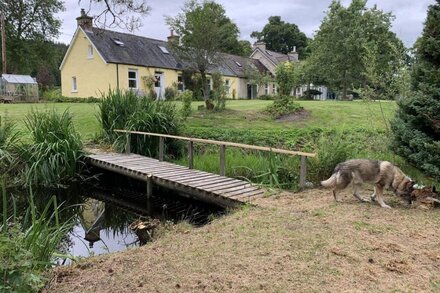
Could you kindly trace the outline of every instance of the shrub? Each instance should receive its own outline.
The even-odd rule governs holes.
[[[174,104],[162,101],[155,101],[150,98],[145,96],[141,97],[135,93],[130,91],[114,91],[110,90],[103,98],[99,106],[99,120],[103,131],[104,137],[108,142],[112,143],[117,150],[122,151],[126,144],[127,135],[122,135],[114,132],[115,129],[133,130],[147,132],[178,135],[180,128],[180,121],[177,110]],[[131,151],[139,154],[151,156],[157,156],[159,138],[139,135],[131,135]],[[166,144],[167,152],[175,156],[180,155],[180,145],[177,141],[166,140]]]
[[[83,165],[82,161],[83,155],[82,146],[82,142],[79,134],[74,127],[72,117],[67,110],[60,114],[54,109],[44,112],[31,111],[25,118],[25,125],[30,134],[31,144],[20,147],[20,156],[25,166],[22,172],[22,183],[26,185],[38,185],[48,187],[59,187],[75,179],[79,174]]]
[[[96,103],[100,101],[100,99],[95,97],[89,97],[85,98],[79,97],[65,97],[61,95],[61,91],[60,88],[52,88],[42,92],[42,99],[47,102],[58,103]]]
[[[226,102],[227,92],[226,86],[222,78],[222,74],[216,73],[212,75],[213,84],[212,97],[212,98],[214,102],[214,109],[217,111],[221,111],[225,109]]]
[[[166,87],[164,96],[166,100],[170,101],[175,99],[178,94],[178,92],[176,88],[174,87]]]
[[[178,100],[182,101],[181,116],[185,119],[190,116],[192,111],[192,106],[191,108],[193,94],[192,91],[186,90],[179,94],[178,99]]]
[[[289,114],[292,114],[301,110],[303,110],[303,108],[300,104],[296,102],[291,98],[287,96],[282,96],[278,98],[277,98],[272,104],[267,107],[266,106],[265,112],[271,116],[272,118],[276,119]]]
[[[355,147],[351,140],[341,133],[336,133],[332,135],[323,135],[318,138],[314,144],[313,151],[318,155],[314,158],[309,159],[309,180],[318,184],[321,180],[327,179],[332,174],[334,169],[337,164],[353,157]]]

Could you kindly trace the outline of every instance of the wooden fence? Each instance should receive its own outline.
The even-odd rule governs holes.
[[[317,154],[275,148],[252,145],[230,142],[205,139],[187,137],[164,134],[123,130],[115,130],[115,132],[127,134],[127,138],[125,150],[126,154],[131,152],[131,135],[138,135],[159,137],[159,152],[158,157],[159,161],[164,161],[164,143],[166,138],[188,141],[188,168],[193,169],[194,165],[194,143],[210,144],[219,146],[219,159],[220,175],[225,176],[226,156],[226,147],[232,147],[253,150],[264,151],[292,156],[300,156],[301,160],[300,167],[300,188],[304,188],[306,183],[307,165],[306,161],[308,157],[315,157]]]

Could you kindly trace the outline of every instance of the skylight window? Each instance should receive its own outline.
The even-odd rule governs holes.
[[[164,54],[169,54],[169,52],[167,48],[163,46],[158,46]]]
[[[266,50],[266,52],[269,56],[273,56],[272,53]]]
[[[242,64],[236,61],[235,60],[236,65],[240,67],[242,67]]]
[[[115,44],[119,46],[123,47],[125,46],[124,41],[123,43],[120,39],[116,38],[114,38],[112,39]]]

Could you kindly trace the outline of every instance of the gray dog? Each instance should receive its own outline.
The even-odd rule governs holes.
[[[395,194],[400,196],[411,202],[414,182],[397,167],[389,162],[384,161],[361,159],[353,159],[339,164],[335,167],[334,172],[330,178],[321,182],[322,186],[333,189],[333,195],[336,201],[339,201],[337,197],[337,192],[346,188],[351,182],[353,187],[353,195],[361,201],[371,201],[361,197],[359,193],[362,183],[366,182],[374,184],[374,192],[370,199],[378,202],[381,207],[386,208],[391,208],[383,200],[383,192],[384,188],[393,190]]]

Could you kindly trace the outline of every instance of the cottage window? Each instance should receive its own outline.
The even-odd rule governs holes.
[[[94,46],[90,45],[88,47],[88,59],[92,59],[93,57],[93,47]]]
[[[277,92],[276,84],[273,84],[272,91],[273,94],[276,94]]]
[[[178,75],[177,86],[178,91],[182,91],[184,90],[184,86],[183,77],[182,75]]]
[[[226,78],[225,83],[227,93],[229,93],[230,89],[230,81],[231,80],[227,79]]]
[[[265,87],[265,95],[268,95],[269,93],[269,86],[266,82]]]
[[[138,74],[137,70],[133,69],[129,69],[128,74],[128,87],[131,89],[138,89]]]
[[[77,79],[76,77],[72,77],[72,92],[77,92]]]

